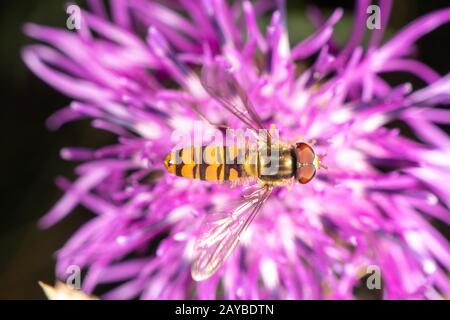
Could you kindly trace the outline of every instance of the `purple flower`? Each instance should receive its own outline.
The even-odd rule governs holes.
[[[50,227],[65,217],[79,204],[93,212],[93,218],[80,228],[57,254],[56,277],[65,279],[67,266],[77,265],[87,271],[82,290],[92,294],[102,284],[116,284],[102,299],[180,299],[187,298],[210,299],[222,297],[229,299],[353,299],[353,290],[370,265],[378,267],[382,277],[383,297],[387,299],[436,299],[450,296],[450,245],[430,222],[437,220],[450,224],[450,139],[438,125],[450,124],[450,111],[436,106],[450,103],[450,74],[443,76],[411,56],[416,40],[450,20],[450,8],[427,14],[404,28],[396,35],[382,44],[383,30],[367,31],[366,24],[368,0],[358,1],[352,36],[344,48],[338,48],[333,39],[333,29],[344,13],[338,8],[325,20],[318,10],[311,12],[318,29],[300,43],[290,46],[282,1],[237,2],[231,5],[222,0],[191,1],[187,0],[168,1],[167,5],[143,0],[117,0],[110,3],[110,18],[101,1],[90,0],[91,11],[82,11],[82,28],[77,32],[30,24],[25,27],[26,34],[42,43],[24,48],[23,59],[32,71],[56,89],[72,98],[73,102],[53,115],[47,124],[53,130],[70,121],[91,118],[93,127],[118,135],[117,144],[94,150],[83,148],[66,148],[60,153],[64,159],[82,162],[76,169],[76,181],[58,177],[56,183],[65,194],[40,221],[41,226]],[[280,131],[281,138],[290,141],[300,135],[309,140],[315,139],[329,169],[320,171],[316,179],[307,185],[295,184],[292,189],[278,188],[268,200],[223,268],[210,279],[200,282],[192,281],[189,269],[195,235],[202,220],[217,203],[239,198],[243,188],[173,177],[164,171],[164,159],[174,146],[170,138],[174,130],[193,131],[192,123],[202,117],[237,128],[244,127],[237,118],[223,110],[206,92],[199,81],[199,69],[203,64],[216,60],[227,62],[267,127],[273,122]],[[393,87],[383,79],[383,73],[405,71],[423,80],[427,85],[415,91],[409,83]],[[418,139],[408,137],[385,125],[395,120],[401,121],[410,127]],[[386,26],[392,1],[380,0],[382,26]],[[258,19],[269,12],[271,19],[265,31],[258,28]],[[365,32],[371,32],[367,48],[358,46]]]

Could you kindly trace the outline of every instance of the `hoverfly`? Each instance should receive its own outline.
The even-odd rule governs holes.
[[[310,144],[304,142],[288,144],[271,141],[270,131],[264,128],[263,123],[248,99],[244,91],[233,75],[215,63],[203,66],[201,74],[201,82],[208,94],[212,97],[224,108],[233,114],[248,128],[256,132],[262,130],[268,133],[267,143],[270,150],[276,150],[277,159],[277,167],[273,174],[264,174],[262,169],[270,160],[266,152],[262,152],[263,147],[198,146],[193,146],[172,151],[165,159],[165,166],[168,171],[176,176],[207,181],[223,181],[238,182],[243,179],[252,178],[257,181],[256,189],[243,195],[241,203],[228,212],[208,214],[199,231],[199,235],[196,240],[191,268],[191,274],[194,280],[199,281],[207,279],[217,271],[231,254],[237,245],[241,236],[255,217],[270,195],[274,187],[291,185],[295,181],[305,184],[311,181],[319,168],[324,167]],[[213,160],[206,163],[199,161],[204,153],[213,155]],[[244,161],[238,163],[239,154]]]

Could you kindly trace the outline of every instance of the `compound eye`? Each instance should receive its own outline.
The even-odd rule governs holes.
[[[314,177],[316,173],[316,169],[315,169],[314,165],[310,164],[303,166],[297,168],[296,175],[297,179],[301,184],[305,184],[311,181]]]
[[[311,146],[305,143],[299,143],[296,145],[297,161],[298,163],[305,164],[313,164],[316,156],[314,151],[311,147]]]

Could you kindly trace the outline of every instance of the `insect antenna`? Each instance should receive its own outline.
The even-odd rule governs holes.
[[[325,153],[320,155],[319,155],[316,157],[317,161],[316,167],[318,168],[316,169],[322,169],[322,168],[326,170],[330,169],[329,168],[328,166],[323,163],[324,158],[327,156],[327,153]]]

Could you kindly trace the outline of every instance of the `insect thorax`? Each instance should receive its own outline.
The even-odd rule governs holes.
[[[278,144],[276,145],[272,145],[271,148],[263,148],[249,152],[247,160],[244,166],[246,173],[250,176],[256,177],[264,182],[270,183],[290,179],[294,176],[295,170],[295,155],[292,147],[285,145]]]

